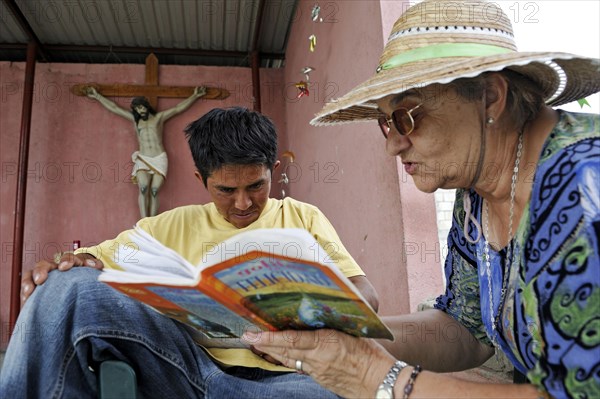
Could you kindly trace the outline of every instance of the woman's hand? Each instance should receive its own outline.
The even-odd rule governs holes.
[[[243,339],[257,350],[265,353],[280,362],[285,366],[307,374],[321,385],[339,395],[346,397],[373,397],[380,384],[395,360],[384,348],[373,340],[353,337],[338,331],[325,329],[313,331],[293,331],[248,333],[244,334]]]
[[[267,354],[267,353],[260,351],[252,346],[251,345],[250,349],[254,354],[271,363],[275,365],[282,366],[282,363],[280,362],[276,359]]]
[[[296,331],[245,333],[243,339],[257,349],[268,354],[279,361],[285,366],[310,375],[317,383],[343,397],[358,398],[374,397],[379,386],[396,360],[382,346],[372,339],[356,338],[335,330],[317,330],[315,331]],[[438,374],[424,370],[419,375],[418,380],[414,381],[411,397],[444,398],[452,397],[471,398],[539,398],[541,394],[532,384],[512,384],[480,383],[463,380],[444,374]],[[414,366],[410,365],[400,372],[394,388],[395,397],[401,397]]]

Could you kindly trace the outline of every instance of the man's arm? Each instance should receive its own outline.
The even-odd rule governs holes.
[[[375,312],[377,312],[379,304],[378,295],[375,289],[368,279],[364,276],[356,276],[348,278],[356,287],[367,302],[368,302]]]
[[[135,121],[132,113],[122,108],[112,101],[106,98],[99,93],[97,91],[94,87],[90,86],[86,90],[87,96],[96,100],[103,106],[108,110],[114,113],[131,121]]]
[[[174,107],[164,111],[158,113],[156,116],[166,120],[184,111],[190,107],[196,100],[206,94],[206,86],[195,87],[194,92],[191,96],[184,100]]]

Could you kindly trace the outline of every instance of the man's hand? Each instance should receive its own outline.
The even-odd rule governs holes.
[[[95,99],[97,99],[98,95],[98,93],[96,89],[92,86],[88,86],[85,88],[85,92],[88,97]]]
[[[60,271],[67,271],[74,267],[91,267],[99,270],[103,269],[103,262],[88,254],[82,254],[64,253],[57,262],[51,262],[44,260],[37,263],[33,270],[30,270],[24,273],[21,282],[21,301],[23,305],[32,293],[36,287],[42,284],[47,280],[49,272],[56,269]]]
[[[194,89],[194,93],[193,94],[197,97],[201,97],[205,95],[207,91],[205,86],[199,86]]]

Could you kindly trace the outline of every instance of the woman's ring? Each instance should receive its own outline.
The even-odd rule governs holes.
[[[300,373],[304,372],[303,371],[303,367],[302,369],[303,364],[302,360],[297,359],[295,365],[295,369]]]

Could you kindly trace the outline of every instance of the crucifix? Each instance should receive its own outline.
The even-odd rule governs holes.
[[[157,215],[158,209],[158,192],[166,177],[168,163],[167,156],[162,143],[163,126],[165,121],[189,108],[199,98],[221,100],[229,97],[229,92],[225,89],[206,87],[164,86],[158,85],[158,60],[153,53],[146,58],[145,85],[117,84],[76,84],[70,90],[78,96],[87,96],[96,100],[108,110],[120,116],[133,122],[140,149],[132,154],[133,165],[132,179],[139,187],[138,201],[141,217]],[[181,98],[186,98],[175,107],[159,112],[155,111],[158,97]],[[126,110],[104,96],[117,97],[133,97],[130,110]]]
[[[149,101],[150,105],[156,109],[158,97],[169,98],[183,98],[188,97],[194,92],[194,87],[176,86],[161,86],[158,82],[158,58],[152,53],[147,56],[145,66],[145,85],[119,84],[75,84],[71,89],[74,95],[83,96],[87,95],[86,89],[92,86],[100,93],[105,96],[112,97],[130,97],[145,96]],[[229,92],[225,89],[207,87],[203,99],[222,100],[229,96]]]

